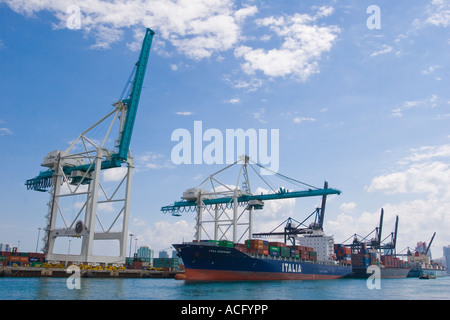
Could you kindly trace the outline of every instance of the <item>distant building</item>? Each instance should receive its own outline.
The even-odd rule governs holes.
[[[167,252],[168,251],[160,251],[159,254],[159,258],[169,258],[169,256]]]
[[[3,251],[12,252],[12,247],[11,243],[1,243],[0,246],[0,251]]]
[[[449,270],[450,264],[450,244],[449,246],[443,247],[443,252],[444,256],[447,269],[447,273],[450,274]]]
[[[152,263],[154,255],[154,251],[152,250],[150,246],[146,245],[142,246],[141,245],[137,251],[137,258],[142,259],[146,262],[148,262]]]

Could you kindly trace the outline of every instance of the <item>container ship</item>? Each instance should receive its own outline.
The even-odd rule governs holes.
[[[351,272],[351,266],[335,259],[333,252],[334,239],[323,233],[323,223],[327,195],[340,194],[340,190],[329,188],[326,180],[322,189],[282,175],[250,160],[249,156],[241,156],[239,160],[211,175],[197,187],[188,189],[183,193],[182,200],[161,208],[163,212],[178,216],[183,212],[197,212],[195,241],[173,244],[185,266],[184,280],[197,281],[222,281],[332,279],[341,278]],[[271,201],[315,196],[322,196],[322,205],[301,223],[291,218],[287,218],[283,233],[276,231],[283,223],[269,233],[252,233],[252,224],[254,211],[263,209],[265,201]],[[280,178],[284,181],[308,189],[293,191],[284,187],[276,188],[269,186],[273,192],[255,194],[251,192],[249,172],[256,173],[267,186],[267,180],[261,177],[254,165]],[[239,174],[236,184],[219,181],[219,175],[224,177],[225,171],[240,163]],[[315,222],[308,226],[304,223],[315,213]],[[211,239],[214,233],[214,240],[202,240],[203,231]],[[270,242],[265,239],[274,238],[278,240],[283,237],[283,242]],[[240,243],[240,239],[247,239],[244,243]],[[211,228],[209,234],[206,228]],[[242,181],[241,188],[238,184]]]
[[[313,280],[341,278],[351,273],[352,269],[350,264],[333,259],[333,242],[331,237],[320,235],[310,235],[305,237],[305,243],[316,243],[315,247],[310,247],[303,245],[295,245],[289,246],[282,242],[271,242],[259,239],[247,240],[245,244],[235,243],[228,241],[205,240],[198,242],[192,242],[172,245],[178,252],[185,265],[185,273],[183,279],[189,281],[245,281],[256,280],[260,281],[267,280]]]
[[[368,272],[369,266],[378,266],[380,271],[380,276],[382,279],[393,278],[406,278],[411,270],[411,265],[404,261],[393,255],[382,255],[381,253],[374,250],[363,249],[355,253],[351,253],[352,272],[346,277],[355,278],[367,278],[373,274],[372,272]]]
[[[410,263],[412,267],[410,273],[409,271],[408,277],[421,277],[425,278],[434,277],[442,277],[446,275],[447,269],[441,264],[432,260],[431,261],[430,247],[434,239],[436,233],[434,233],[432,237],[428,246],[427,246],[425,242],[418,242],[413,253],[408,249],[407,258],[408,262]]]
[[[426,273],[428,276],[441,277],[446,275],[447,270],[442,264],[432,261],[429,257],[422,254],[416,252],[412,255],[408,256],[408,261],[412,267],[407,277],[418,277]]]
[[[356,234],[352,236],[354,241],[349,245],[335,248],[338,252],[344,252],[350,257],[352,266],[352,272],[346,277],[355,278],[369,278],[373,273],[368,270],[370,266],[375,266],[379,267],[381,278],[406,278],[411,269],[411,265],[407,262],[402,260],[396,256],[395,251],[397,238],[398,224],[398,215],[396,219],[394,230],[384,239],[381,238],[383,222],[384,210],[381,209],[380,221],[378,226],[370,233],[366,237],[361,237]],[[374,234],[373,238],[370,237]]]

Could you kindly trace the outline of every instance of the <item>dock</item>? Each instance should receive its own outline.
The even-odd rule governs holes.
[[[176,275],[180,273],[179,271],[164,271],[140,269],[125,269],[123,270],[80,270],[80,277],[91,278],[157,278],[174,279]],[[66,278],[74,274],[73,271],[62,268],[32,267],[22,266],[0,266],[0,277],[51,277]]]

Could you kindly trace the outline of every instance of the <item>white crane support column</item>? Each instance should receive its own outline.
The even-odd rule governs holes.
[[[127,171],[126,180],[127,178],[126,184],[124,209],[122,222],[123,226],[119,241],[120,241],[120,256],[125,258],[126,254],[126,249],[128,232],[128,228],[130,212],[130,203],[131,195],[132,181],[134,166],[134,159],[130,156],[128,156]]]
[[[49,204],[48,216],[47,217],[48,221],[46,229],[46,236],[43,238],[47,240],[44,249],[45,252],[53,252],[55,243],[55,237],[51,237],[52,230],[54,230],[56,225],[57,218],[58,212],[58,197],[60,193],[62,178],[63,174],[62,167],[59,165],[60,161],[60,156],[58,156],[58,161],[56,171],[52,179],[55,180],[52,188],[50,191],[51,197],[51,201]]]
[[[236,244],[237,238],[237,231],[238,211],[237,191],[238,190],[235,190],[233,200],[233,218],[232,222],[233,232],[233,242],[235,242]]]
[[[197,241],[200,241],[201,240],[202,230],[203,227],[202,224],[203,217],[202,219],[203,212],[202,197],[202,193],[200,192],[198,197],[197,204],[197,218],[196,229],[196,233],[195,237]]]
[[[100,174],[101,170],[95,170],[92,182],[89,185],[89,194],[87,202],[87,207],[85,220],[84,224],[87,232],[87,235],[83,237],[83,242],[81,256],[85,256],[84,261],[87,262],[95,262],[93,256],[94,233],[97,214],[98,199],[100,180]],[[99,148],[96,155],[95,160],[95,168],[100,168],[102,160],[104,154],[103,150]]]

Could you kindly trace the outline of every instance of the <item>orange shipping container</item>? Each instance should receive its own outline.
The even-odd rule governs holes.
[[[28,257],[16,256],[9,256],[7,259],[7,261],[14,261],[24,263],[28,262]]]

